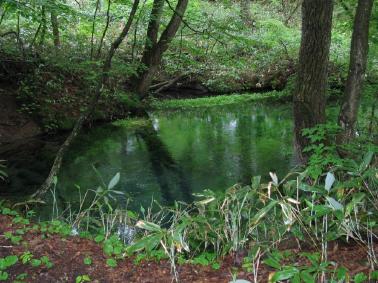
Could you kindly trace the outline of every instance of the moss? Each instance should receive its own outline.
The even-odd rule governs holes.
[[[158,100],[152,100],[150,103],[150,107],[157,110],[162,109],[188,108],[209,107],[223,105],[235,104],[255,101],[268,100],[276,100],[287,99],[291,95],[290,91],[270,91],[272,92],[258,93],[249,93],[239,94],[223,95],[207,97],[192,99],[184,99]]]
[[[136,118],[131,118],[129,119],[125,119],[119,120],[112,122],[112,125],[119,127],[132,129],[134,128],[138,128],[142,126],[146,126],[150,121],[146,119]]]

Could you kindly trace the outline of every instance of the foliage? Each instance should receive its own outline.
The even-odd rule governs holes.
[[[236,104],[249,102],[254,101],[266,100],[277,101],[286,99],[292,94],[287,91],[280,92],[276,91],[264,93],[256,93],[234,94],[229,95],[225,96],[223,95],[192,99],[182,99],[178,100],[174,99],[170,100],[151,100],[151,108],[161,110],[168,109],[179,109],[205,107],[209,107],[223,105]]]
[[[46,132],[72,128],[74,119],[99,79],[99,69],[106,50],[118,34],[119,29],[132,6],[130,1],[116,1],[109,4],[109,19],[107,15],[107,3],[101,2],[97,10],[95,1],[71,1],[55,0],[33,1],[27,4],[17,0],[6,0],[1,5],[1,28],[11,33],[0,38],[2,56],[16,62],[25,62],[25,68],[16,80],[19,87],[18,96],[22,111],[40,119]],[[239,2],[211,2],[200,0],[190,2],[181,27],[163,58],[162,65],[156,79],[160,81],[183,74],[189,74],[190,80],[200,82],[214,92],[243,92],[254,89],[271,75],[277,73],[277,77],[271,78],[265,89],[283,88],[280,80],[284,77],[283,86],[287,79],[287,70],[294,67],[300,40],[300,10],[297,1],[253,1],[250,8],[254,23],[253,27],[247,27],[240,14]],[[139,8],[128,40],[121,46],[120,51],[115,57],[110,76],[109,84],[103,95],[104,104],[111,105],[109,114],[102,105],[97,118],[102,119],[111,117],[115,114],[124,114],[139,105],[133,93],[125,92],[124,81],[133,77],[141,66],[140,58],[143,52],[152,1],[146,1]],[[352,20],[337,2],[331,50],[332,72],[338,80],[345,78],[349,56],[349,43],[352,26]],[[377,76],[374,60],[377,49],[376,39],[372,31],[369,71],[369,76]],[[54,46],[54,35],[50,30],[50,14],[58,15],[60,46]],[[168,22],[173,11],[165,5],[162,21],[162,29]],[[372,22],[376,22],[377,12],[375,7]],[[68,111],[75,115],[66,115]]]
[[[122,257],[135,255],[135,264],[147,259],[169,259],[174,275],[177,279],[176,265],[186,263],[206,265],[219,269],[219,259],[226,255],[235,255],[246,250],[250,253],[243,259],[243,268],[257,273],[260,259],[274,270],[269,280],[275,282],[286,280],[312,282],[329,277],[331,282],[350,281],[349,272],[328,260],[328,243],[335,241],[356,241],[368,250],[367,258],[372,271],[377,267],[378,261],[374,253],[374,241],[378,220],[378,185],[375,110],[369,111],[369,124],[358,130],[359,137],[352,144],[339,146],[337,140],[340,128],[333,124],[324,124],[303,131],[309,142],[306,152],[310,155],[307,166],[289,174],[281,179],[270,171],[271,180],[265,181],[256,175],[248,185],[236,184],[221,194],[208,190],[196,195],[193,203],[175,202],[173,206],[165,207],[154,201],[149,209],[142,207],[139,212],[129,210],[127,196],[116,188],[121,177],[119,172],[106,184],[100,176],[101,183],[97,188],[88,190],[83,195],[79,186],[79,211],[59,210],[55,189],[52,191],[54,220],[31,225],[32,210],[25,218],[16,211],[0,205],[1,213],[10,216],[17,229],[4,232],[4,238],[15,246],[24,242],[24,235],[32,230],[41,233],[42,237],[55,233],[63,237],[78,236],[91,238],[101,246],[106,257],[106,265],[115,268]],[[0,24],[5,33],[0,36],[0,56],[11,62],[11,70],[1,71],[18,87],[17,96],[21,113],[40,119],[46,132],[71,128],[75,119],[83,111],[99,79],[101,61],[131,8],[130,1],[108,1],[109,14],[101,4],[98,10],[94,1],[77,1],[49,0],[35,1],[1,0]],[[256,94],[249,93],[180,100],[158,100],[151,98],[145,106],[159,110],[191,108],[241,103],[269,98],[275,101],[288,98],[294,89],[293,77],[288,78],[295,63],[300,41],[300,13],[296,8],[296,1],[252,1],[253,27],[247,28],[240,14],[238,2],[192,0],[177,35],[172,41],[155,78],[159,82],[185,74],[194,82],[198,81],[213,92],[229,92],[259,89],[268,80],[262,90],[272,90]],[[93,115],[98,119],[128,115],[130,110],[141,106],[134,94],[125,90],[125,86],[143,66],[139,59],[143,54],[152,1],[145,1],[137,10],[137,18],[132,27],[132,36],[121,47],[114,60],[107,84],[100,99],[101,108]],[[350,35],[353,21],[347,10],[355,2],[345,1],[336,5],[331,49],[330,82],[339,88],[345,78],[349,56]],[[53,264],[47,256],[36,257],[26,249],[20,256],[12,255],[0,259],[0,280],[7,280],[9,268],[18,263],[39,267],[53,268]],[[273,249],[274,243],[280,243],[284,238],[310,243],[318,251],[299,255],[308,265],[289,264],[285,260],[292,260],[294,255]],[[375,4],[372,20],[371,45],[367,77],[372,81],[378,77],[376,24],[378,13]],[[162,28],[167,25],[173,12],[165,5],[161,21]],[[50,20],[57,14],[59,36],[49,30]],[[370,85],[363,91],[374,102],[376,95],[375,86]],[[146,120],[127,121],[129,129],[146,125]],[[0,159],[0,178],[3,182],[7,177],[4,161]],[[354,282],[367,281],[367,275],[360,273],[353,277]],[[91,280],[88,275],[79,275],[75,282],[87,282]],[[91,257],[84,257],[84,264],[92,265]],[[27,208],[35,201],[21,203]],[[288,88],[281,92],[276,91],[286,84]],[[374,271],[369,277],[377,279]]]
[[[378,186],[376,167],[372,165],[375,153],[368,151],[354,167],[346,167],[332,163],[328,164],[328,171],[312,177],[311,166],[302,172],[293,172],[281,180],[272,172],[269,183],[262,183],[260,177],[254,177],[248,186],[236,185],[230,188],[222,195],[216,194],[209,190],[197,195],[197,200],[189,204],[176,202],[173,207],[163,207],[157,204],[157,208],[141,209],[141,213],[122,212],[114,207],[117,203],[109,201],[120,178],[118,173],[106,184],[94,191],[95,195],[87,208],[76,214],[72,223],[79,233],[85,235],[83,229],[89,229],[87,222],[98,225],[93,231],[99,231],[92,238],[103,247],[104,252],[108,257],[105,263],[110,267],[117,267],[117,260],[129,255],[136,254],[135,263],[152,259],[159,260],[168,258],[177,277],[176,265],[186,263],[209,265],[215,269],[219,268],[218,258],[223,255],[234,254],[246,249],[250,251],[243,261],[243,268],[257,273],[260,261],[276,270],[270,275],[270,282],[291,279],[295,282],[299,280],[314,282],[324,275],[337,281],[349,279],[348,272],[327,259],[328,243],[340,239],[352,239],[366,246],[368,250],[374,248],[364,235],[368,231],[372,236],[378,220],[376,204],[378,197],[376,190]],[[308,242],[319,248],[319,252],[312,253],[304,252],[294,256],[291,252],[276,251],[271,244],[279,242],[288,237],[293,237],[301,241]],[[68,227],[74,227],[64,223],[61,215],[60,220],[34,225],[32,229],[45,233],[58,233],[64,236],[68,235]],[[20,262],[37,267],[43,264],[50,269],[53,265],[47,257],[35,258],[28,250],[20,256]],[[137,232],[131,243],[125,244],[116,232],[118,225],[136,226]],[[1,207],[2,214],[13,215],[16,222],[25,225],[20,235],[30,230],[29,223],[16,212],[5,207]],[[295,260],[295,256],[306,259],[311,264],[307,265],[288,264],[288,260]],[[373,268],[378,264],[373,252],[368,254],[368,260]],[[315,140],[322,136],[317,129],[310,133]],[[353,280],[365,280],[365,275],[357,274]],[[86,256],[84,263],[90,265],[92,260]],[[12,241],[13,234],[8,232],[8,238]],[[115,220],[125,218],[120,222]]]
[[[80,275],[76,277],[75,282],[78,283],[90,282],[91,280],[89,276],[87,275]]]

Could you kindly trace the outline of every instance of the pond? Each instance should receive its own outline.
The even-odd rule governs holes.
[[[270,171],[275,171],[280,179],[296,164],[293,154],[293,129],[291,105],[245,103],[244,104],[182,110],[154,112],[150,114],[150,120],[136,122],[122,121],[97,127],[83,132],[72,146],[66,156],[59,176],[56,191],[56,199],[63,209],[68,202],[75,207],[80,197],[79,192],[83,195],[87,189],[95,189],[102,184],[107,184],[116,173],[120,172],[120,180],[115,189],[123,192],[125,196],[119,196],[120,205],[125,205],[127,199],[131,200],[129,207],[136,209],[149,206],[152,198],[162,204],[171,204],[176,200],[188,202],[193,201],[193,193],[201,193],[205,188],[220,193],[236,183],[249,184],[253,175],[261,175],[263,179],[268,180]],[[41,183],[48,170],[48,151],[45,145],[34,157],[22,157],[16,165],[10,158],[9,163],[11,187],[24,194],[27,187]],[[52,208],[50,203],[42,214],[48,215]],[[17,171],[20,164],[24,164],[22,171]]]
[[[259,175],[268,178],[270,170],[276,172],[279,177],[283,177],[295,163],[292,153],[293,133],[290,106],[257,104],[244,104],[209,108],[151,113],[151,120],[132,127],[127,123],[117,123],[118,126],[110,125],[102,126],[82,135],[72,147],[68,154],[58,179],[59,199],[72,202],[77,200],[78,185],[82,190],[93,189],[103,183],[107,184],[116,173],[120,172],[120,181],[115,189],[124,192],[126,197],[132,199],[131,206],[148,206],[153,198],[163,204],[171,204],[176,200],[191,201],[194,193],[198,193],[207,188],[215,192],[223,191],[236,183],[249,184],[252,176]]]

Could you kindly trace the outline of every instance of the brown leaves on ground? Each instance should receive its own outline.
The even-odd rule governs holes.
[[[173,282],[169,262],[165,260],[159,262],[145,261],[136,265],[131,257],[118,261],[117,267],[112,268],[106,265],[106,257],[101,246],[93,241],[77,237],[70,237],[64,238],[58,235],[45,234],[48,236],[43,239],[40,232],[30,231],[23,236],[23,243],[15,246],[3,236],[6,231],[15,231],[17,227],[9,216],[0,215],[0,257],[11,255],[21,256],[25,251],[30,251],[35,259],[46,255],[54,265],[50,270],[44,266],[33,267],[29,264],[23,264],[19,262],[6,271],[10,274],[9,282],[13,281],[17,275],[24,273],[28,274],[26,282],[74,282],[78,275],[88,275],[92,282],[131,282],[155,283]],[[177,266],[180,282],[196,283],[209,282],[230,282],[232,278],[232,272],[234,264],[232,257],[227,257],[223,260],[220,270],[214,270],[210,267],[188,264]],[[356,245],[339,247],[330,252],[329,259],[337,262],[346,267],[354,273],[363,272],[368,272],[369,268],[366,264],[366,251],[364,247]],[[267,282],[268,275],[272,270],[262,264],[259,271],[259,282]],[[253,280],[252,274],[244,272],[240,268],[238,278]],[[90,257],[93,263],[89,265],[84,264],[84,257]],[[294,248],[293,252],[297,252]]]

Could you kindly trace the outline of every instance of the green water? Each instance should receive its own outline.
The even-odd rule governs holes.
[[[208,189],[218,192],[223,191],[236,183],[249,183],[253,175],[261,175],[267,179],[270,171],[274,171],[282,178],[295,163],[292,151],[293,137],[291,111],[291,106],[255,104],[246,104],[219,107],[204,108],[187,111],[157,112],[151,114],[151,119],[137,127],[122,126],[106,125],[82,134],[69,151],[58,179],[57,191],[57,199],[61,202],[77,203],[79,196],[78,185],[82,193],[88,189],[95,189],[101,183],[106,183],[119,171],[121,177],[116,189],[124,192],[125,196],[118,197],[121,204],[126,202],[126,198],[131,199],[131,207],[149,206],[152,198],[163,204],[172,204],[176,199],[190,202],[193,198],[192,194]]]

